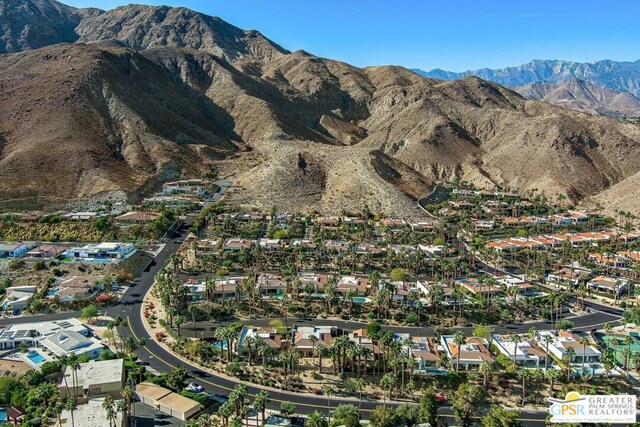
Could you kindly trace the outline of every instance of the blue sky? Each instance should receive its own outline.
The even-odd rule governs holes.
[[[138,0],[137,3],[183,6],[208,14],[218,16],[234,25],[246,29],[256,29],[289,50],[303,49],[317,55],[345,61],[358,66],[391,64],[424,69],[440,68],[455,71],[485,67],[494,68],[517,65],[536,59],[562,59],[584,62],[604,59],[623,60],[640,60],[640,33],[637,22],[640,11],[640,0],[409,0],[326,0],[322,2],[305,0]],[[78,8],[90,6],[107,9],[132,2],[117,0],[61,0]]]

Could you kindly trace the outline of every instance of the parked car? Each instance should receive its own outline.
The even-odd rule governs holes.
[[[440,403],[446,403],[447,401],[446,397],[442,394],[441,393],[437,393],[435,397],[435,400]]]
[[[190,383],[189,383],[185,389],[187,391],[197,393],[204,391],[204,388],[200,385],[194,382]]]

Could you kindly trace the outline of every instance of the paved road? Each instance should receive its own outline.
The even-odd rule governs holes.
[[[169,371],[178,366],[184,366],[188,371],[190,376],[210,393],[228,394],[239,381],[205,372],[175,356],[157,343],[154,338],[149,336],[144,326],[141,311],[144,296],[152,286],[155,274],[166,265],[171,255],[175,253],[180,246],[174,242],[175,236],[161,250],[147,269],[138,277],[137,285],[128,289],[118,304],[106,310],[106,314],[114,317],[118,315],[127,320],[130,328],[124,330],[125,339],[130,333],[137,339],[144,337],[146,342],[145,349],[139,351],[140,358],[152,368],[161,372]],[[327,397],[281,391],[269,389],[271,401],[268,406],[272,409],[279,409],[280,402],[293,402],[298,413],[307,413],[317,409],[326,413],[328,406]],[[608,314],[611,308],[592,303],[586,305],[596,311],[588,315],[572,318],[576,329],[585,330],[600,326],[608,321],[613,321],[619,318],[620,310],[614,310]],[[55,314],[0,320],[0,325],[6,324],[61,319],[78,316],[80,312],[67,312]],[[331,408],[341,403],[350,403],[361,405],[364,417],[368,418],[368,412],[381,403],[376,401],[335,397],[331,399]],[[521,324],[513,324],[496,327],[496,331],[501,332],[511,331],[526,332],[532,325],[541,330],[549,327],[549,321]],[[543,426],[546,412],[528,412],[524,411],[522,417],[523,424],[527,426]],[[319,325],[339,325],[344,327],[363,326],[365,323],[318,319],[312,322]],[[179,236],[186,236],[188,228],[195,218],[189,216],[178,232]],[[392,327],[393,331],[416,333],[418,327]],[[249,396],[253,396],[262,388],[247,383]],[[443,417],[453,417],[450,408],[444,407],[440,410]],[[428,334],[434,332],[429,328],[420,328],[420,333]],[[259,325],[268,323],[269,319],[264,319],[251,322]],[[229,189],[230,184],[222,188],[225,193]],[[472,328],[463,328],[469,333]],[[394,406],[399,404],[395,402],[388,405]]]

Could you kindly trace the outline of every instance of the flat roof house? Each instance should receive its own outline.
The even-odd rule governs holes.
[[[93,397],[102,397],[109,395],[116,397],[120,397],[120,392],[123,386],[125,378],[124,359],[113,359],[115,360],[97,361],[93,360],[89,362],[80,364],[80,369],[73,371],[69,366],[65,369],[63,379],[58,387],[61,397],[73,396],[77,395],[87,399]]]
[[[521,340],[516,342],[508,335],[497,335],[497,334],[493,336],[493,345],[495,345],[499,352],[513,361],[515,356],[515,361],[516,365],[531,368],[539,367],[542,363],[543,367],[548,355],[541,349],[535,341],[529,340],[521,336]]]
[[[73,260],[82,261],[108,261],[121,260],[126,258],[134,253],[135,249],[134,245],[130,243],[108,242],[104,242],[99,244],[88,244],[84,246],[69,249],[65,252],[65,256]]]
[[[4,257],[15,258],[20,256],[26,253],[36,245],[32,242],[18,242],[14,243],[6,242],[0,242],[0,258]]]
[[[73,425],[78,426],[103,427],[119,427],[123,426],[122,412],[115,411],[116,419],[112,421],[107,418],[107,414],[103,406],[105,398],[97,398],[95,399],[89,399],[86,403],[78,405],[73,412]],[[71,411],[64,409],[60,415],[60,423],[55,426],[71,426],[72,422]]]
[[[156,384],[146,381],[136,385],[135,392],[140,401],[145,404],[153,407],[157,410],[176,418],[185,421],[197,414],[203,408],[198,402],[178,394]]]
[[[539,331],[539,337],[536,341],[541,348],[547,348],[545,336],[551,336],[551,341],[548,346],[548,352],[560,361],[568,354],[568,348],[573,348],[575,353],[570,362],[573,363],[581,363],[584,357],[586,363],[595,362],[599,361],[603,354],[596,348],[590,344],[585,347],[580,342],[580,337],[568,331],[550,331]]]

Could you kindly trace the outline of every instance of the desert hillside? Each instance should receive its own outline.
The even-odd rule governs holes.
[[[233,196],[238,202],[269,207],[275,204],[302,210],[358,209],[365,203],[375,209],[410,214],[416,210],[415,202],[437,182],[469,181],[479,186],[566,195],[573,203],[611,192],[615,186],[640,172],[640,126],[613,118],[597,117],[525,98],[497,84],[473,76],[451,81],[426,78],[401,67],[372,67],[363,69],[300,51],[290,53],[257,32],[241,30],[221,20],[181,8],[130,6],[107,11],[72,10],[73,16],[80,17],[74,42],[0,56],[0,198],[6,203],[54,204],[71,199],[110,196],[134,199],[157,186],[160,181],[179,174],[196,175],[214,165],[238,184]],[[0,0],[6,9],[12,2]]]

